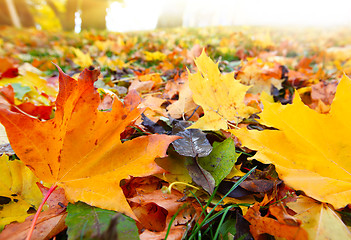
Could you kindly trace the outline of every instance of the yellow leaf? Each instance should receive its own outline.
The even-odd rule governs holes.
[[[204,51],[198,58],[194,59],[199,71],[194,74],[189,74],[189,84],[190,88],[193,93],[193,98],[194,102],[202,107],[204,111],[204,116],[191,126],[191,128],[198,128],[204,130],[211,130],[228,129],[227,121],[232,121],[236,123],[244,118],[248,117],[253,113],[258,111],[256,109],[248,106],[244,103],[244,99],[246,92],[250,87],[242,84],[238,81],[234,79],[234,73],[231,73],[222,75],[218,68],[218,64],[216,64],[208,57]]]
[[[73,62],[83,68],[86,68],[94,64],[91,58],[89,53],[83,53],[80,49],[76,48],[72,48],[73,51],[76,56],[77,57],[73,59]]]
[[[9,157],[6,155],[2,155],[0,158],[0,196],[8,198],[11,200],[8,204],[3,204],[0,213],[0,230],[5,225],[15,221],[21,222],[25,220],[30,214],[27,213],[28,209],[33,206],[38,206],[42,199],[42,195],[39,189],[36,184],[38,180],[34,175],[22,162],[17,160],[9,161]]]
[[[274,127],[280,130],[266,130],[262,131],[242,129],[238,130],[231,130],[231,132],[238,136],[243,145],[251,149],[258,151],[255,158],[266,163],[271,163],[275,164],[279,177],[292,187],[299,190],[303,190],[307,195],[323,202],[327,202],[333,204],[337,208],[342,207],[351,202],[351,161],[349,161],[351,154],[351,141],[347,136],[351,136],[351,129],[349,121],[351,117],[350,99],[349,94],[351,91],[351,80],[345,75],[339,83],[337,92],[329,114],[320,114],[303,104],[297,93],[295,97],[293,104],[283,106],[278,103],[271,103],[264,101],[264,109],[260,116],[262,124]]]
[[[48,85],[48,82],[35,73],[31,72],[25,72],[27,73],[23,76],[19,76],[14,78],[5,78],[1,79],[0,84],[0,86],[5,86],[12,83],[20,83],[24,85],[24,86],[28,86],[32,89],[31,93],[36,95],[36,96],[43,92],[48,95],[54,97],[57,95],[57,90],[53,87]]]
[[[161,61],[165,60],[166,56],[164,53],[158,51],[152,52],[144,51],[145,59],[147,61]]]
[[[322,240],[327,239],[332,240],[347,239],[351,239],[351,234],[349,230],[339,217],[329,205],[325,203],[320,203],[310,198],[301,195],[296,202],[291,202],[287,203],[288,207],[293,210],[297,213],[294,217],[302,222],[301,227],[306,230],[309,236],[309,239],[320,239]]]

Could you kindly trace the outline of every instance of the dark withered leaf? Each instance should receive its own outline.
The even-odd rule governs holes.
[[[239,186],[229,193],[228,197],[237,198],[239,198],[254,194],[254,192],[249,191]],[[236,182],[226,181],[222,181],[219,186],[218,188],[218,192],[224,195],[228,193],[228,191],[232,188],[235,183]]]
[[[234,240],[254,240],[250,232],[250,224],[237,210],[236,215],[236,223],[235,225],[236,229],[236,233],[234,237]]]
[[[254,192],[260,193],[267,192],[273,189],[274,185],[275,185],[275,181],[263,179],[254,179],[250,180],[247,180],[240,184],[240,188],[241,187],[249,191]]]
[[[172,134],[183,137],[184,138],[176,140],[172,144],[175,149],[180,155],[192,157],[204,157],[209,155],[212,151],[212,147],[207,138],[205,133],[198,129],[185,129],[191,125],[191,123],[184,121],[180,121],[174,120],[172,123],[173,127]]]
[[[146,127],[150,132],[160,134],[167,134],[167,132],[162,126],[157,123],[159,122],[154,122],[150,119],[143,113],[142,116],[142,125]]]
[[[189,174],[195,183],[200,186],[206,191],[210,194],[212,194],[215,187],[215,181],[211,174],[200,166],[195,158],[191,159],[189,157],[188,161],[189,160],[186,166],[188,170]]]
[[[243,197],[257,193],[264,193],[269,191],[273,189],[274,185],[276,184],[275,181],[271,180],[261,179],[248,179],[243,182],[227,196],[237,198]],[[226,194],[231,188],[235,183],[236,182],[230,181],[222,181],[218,189],[219,193]]]

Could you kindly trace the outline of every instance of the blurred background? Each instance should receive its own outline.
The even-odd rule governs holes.
[[[338,0],[330,1],[311,1],[297,0],[291,1],[269,0],[215,0],[107,0],[0,0],[0,25],[8,25],[18,27],[32,27],[45,30],[60,30],[80,32],[85,29],[95,29],[121,32],[143,30],[150,30],[158,28],[187,27],[222,26],[236,26],[240,25],[257,26],[287,26],[299,27],[303,26],[314,27],[340,27],[351,26],[351,15],[349,11],[351,7],[351,1]]]

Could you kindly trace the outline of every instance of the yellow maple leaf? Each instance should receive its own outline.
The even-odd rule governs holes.
[[[83,201],[89,204],[103,208],[122,212],[130,216],[134,216],[124,196],[120,185],[120,181],[131,176],[143,176],[163,172],[154,161],[155,156],[161,157],[165,156],[168,145],[179,137],[163,135],[152,135],[139,137],[122,143],[120,138],[121,134],[129,124],[137,119],[143,110],[136,108],[132,110],[116,98],[112,101],[112,111],[99,111],[100,97],[93,85],[101,71],[85,69],[80,75],[77,81],[65,74],[59,69],[60,90],[56,102],[56,108],[55,117],[47,121],[40,121],[23,114],[12,112],[4,108],[0,108],[0,121],[5,126],[11,145],[18,156],[35,174],[38,178],[48,183],[64,188],[67,197],[71,202]]]
[[[30,214],[27,213],[30,207],[34,206],[37,207],[40,203],[42,199],[42,195],[39,189],[36,184],[37,181],[39,181],[34,175],[22,162],[17,160],[9,161],[9,157],[6,155],[2,155],[0,158],[0,196],[4,197],[9,199],[9,203],[0,205],[2,206],[0,213],[0,231],[3,226],[8,224],[14,221],[21,222],[25,220]]]
[[[80,49],[71,47],[74,53],[76,56],[77,57],[73,59],[73,62],[83,68],[89,67],[89,66],[93,65],[93,61],[89,53],[83,53]]]
[[[244,102],[245,95],[250,86],[246,86],[242,84],[237,80],[234,79],[234,73],[225,74],[221,74],[218,68],[218,64],[214,63],[203,50],[202,54],[195,60],[198,71],[194,74],[189,74],[189,84],[190,88],[193,93],[193,98],[194,102],[202,107],[204,111],[204,116],[191,126],[191,128],[198,128],[204,130],[211,130],[228,129],[227,121],[237,123],[242,119],[248,117],[253,113],[258,111],[256,109],[246,105]]]
[[[288,202],[287,205],[290,209],[294,210],[297,214],[293,216],[302,222],[301,227],[306,230],[309,236],[309,239],[351,239],[351,234],[347,226],[343,222],[331,206],[325,203],[320,203],[310,198],[300,195],[296,202]]]
[[[337,92],[329,114],[320,114],[303,104],[298,94],[295,95],[293,104],[284,106],[278,103],[270,103],[264,100],[264,111],[259,115],[263,124],[277,128],[279,130],[266,130],[262,131],[242,129],[238,130],[231,130],[240,140],[244,146],[257,151],[255,158],[266,163],[271,163],[275,164],[279,177],[292,187],[299,190],[303,190],[307,195],[323,202],[327,202],[332,204],[337,208],[342,207],[351,202],[351,142],[347,136],[351,136],[351,131],[349,120],[351,116],[350,99],[349,94],[351,91],[351,80],[345,75],[339,83]]]

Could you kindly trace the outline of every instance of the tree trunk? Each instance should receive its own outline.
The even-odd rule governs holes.
[[[16,0],[14,1],[18,15],[20,18],[21,25],[24,27],[35,27],[35,22],[33,17],[29,10],[26,0]]]
[[[66,31],[74,31],[75,27],[75,13],[77,12],[78,8],[78,0],[67,0],[66,5],[66,11],[64,15],[65,17],[63,21],[61,22],[62,24],[63,29]]]
[[[56,16],[59,20],[63,30],[68,31],[73,31],[75,27],[75,13],[78,9],[78,0],[67,0],[66,3],[66,7],[65,12],[61,12],[59,11],[54,3],[54,1],[50,0],[46,0],[46,2],[51,9],[52,9]]]
[[[92,0],[82,0],[82,4],[81,8],[82,30],[85,29],[90,29],[105,30],[106,28],[106,10],[108,6],[108,1],[106,0],[98,0],[100,1]]]
[[[8,10],[7,3],[6,5],[6,0],[0,0],[0,25],[6,25],[11,26],[12,24],[12,23],[9,11]]]

